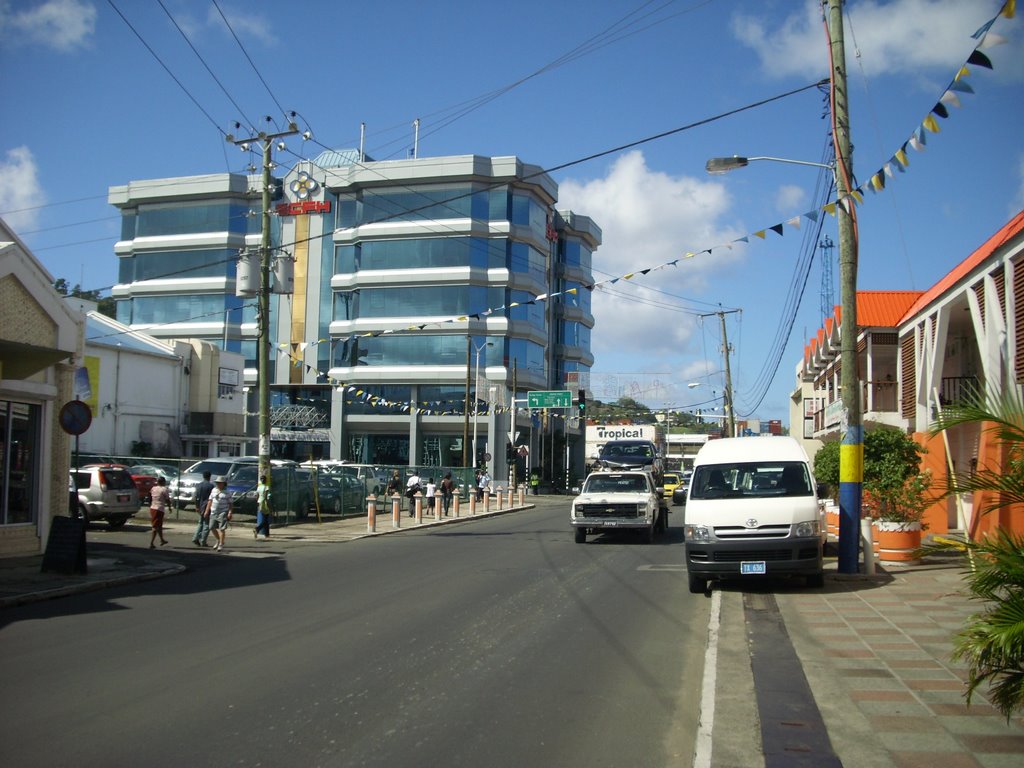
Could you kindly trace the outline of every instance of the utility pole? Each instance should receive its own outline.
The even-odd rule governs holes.
[[[270,319],[271,212],[271,177],[273,140],[300,133],[297,124],[289,121],[287,130],[271,133],[261,131],[248,138],[237,139],[231,134],[226,134],[226,140],[247,150],[250,144],[261,142],[263,163],[261,180],[262,194],[262,225],[260,255],[260,283],[258,299],[257,330],[258,422],[258,438],[259,476],[266,476],[269,485],[271,477],[270,464],[271,430],[270,421]]]
[[[832,76],[832,129],[836,152],[837,219],[838,223],[841,300],[841,318],[840,379],[845,428],[840,448],[840,518],[838,552],[838,573],[858,573],[858,560],[863,474],[863,432],[857,352],[857,320],[856,293],[858,261],[857,244],[853,224],[854,202],[850,195],[853,173],[847,94],[846,63],[843,26],[842,0],[828,0],[828,25],[831,48]]]
[[[735,313],[740,310],[733,310],[727,311],[721,310],[717,312],[700,315],[701,318],[715,315],[720,319],[724,359],[725,385],[723,403],[725,414],[725,421],[724,428],[726,432],[725,437],[736,437],[736,429],[729,355],[730,350],[726,332],[725,315]]]
[[[467,330],[466,343],[466,367],[465,390],[464,413],[463,438],[463,468],[469,468],[468,442],[469,438],[469,407],[470,385],[470,365],[471,337]]]

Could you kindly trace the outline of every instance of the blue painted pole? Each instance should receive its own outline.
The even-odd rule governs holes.
[[[838,546],[838,573],[858,573],[860,530],[860,521],[863,475],[863,425],[849,425],[846,430],[840,448],[840,469],[839,502],[840,512]]]

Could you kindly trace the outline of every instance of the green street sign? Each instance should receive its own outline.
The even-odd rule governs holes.
[[[528,408],[570,408],[572,405],[572,392],[565,390],[557,391],[528,391]]]

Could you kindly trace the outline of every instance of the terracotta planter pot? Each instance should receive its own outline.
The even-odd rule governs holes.
[[[920,523],[879,522],[874,523],[878,544],[877,555],[881,562],[911,564],[919,561],[916,551],[921,545],[922,532]]]
[[[838,536],[839,530],[839,524],[840,514],[838,509],[826,508],[826,518],[827,532],[831,535]]]

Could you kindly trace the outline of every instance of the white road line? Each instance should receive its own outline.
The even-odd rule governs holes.
[[[721,591],[715,588],[712,593],[712,602],[708,630],[708,639],[705,654],[699,720],[696,741],[693,768],[710,768],[712,753],[712,734],[714,722],[715,696],[717,673],[717,657],[720,625]]]

